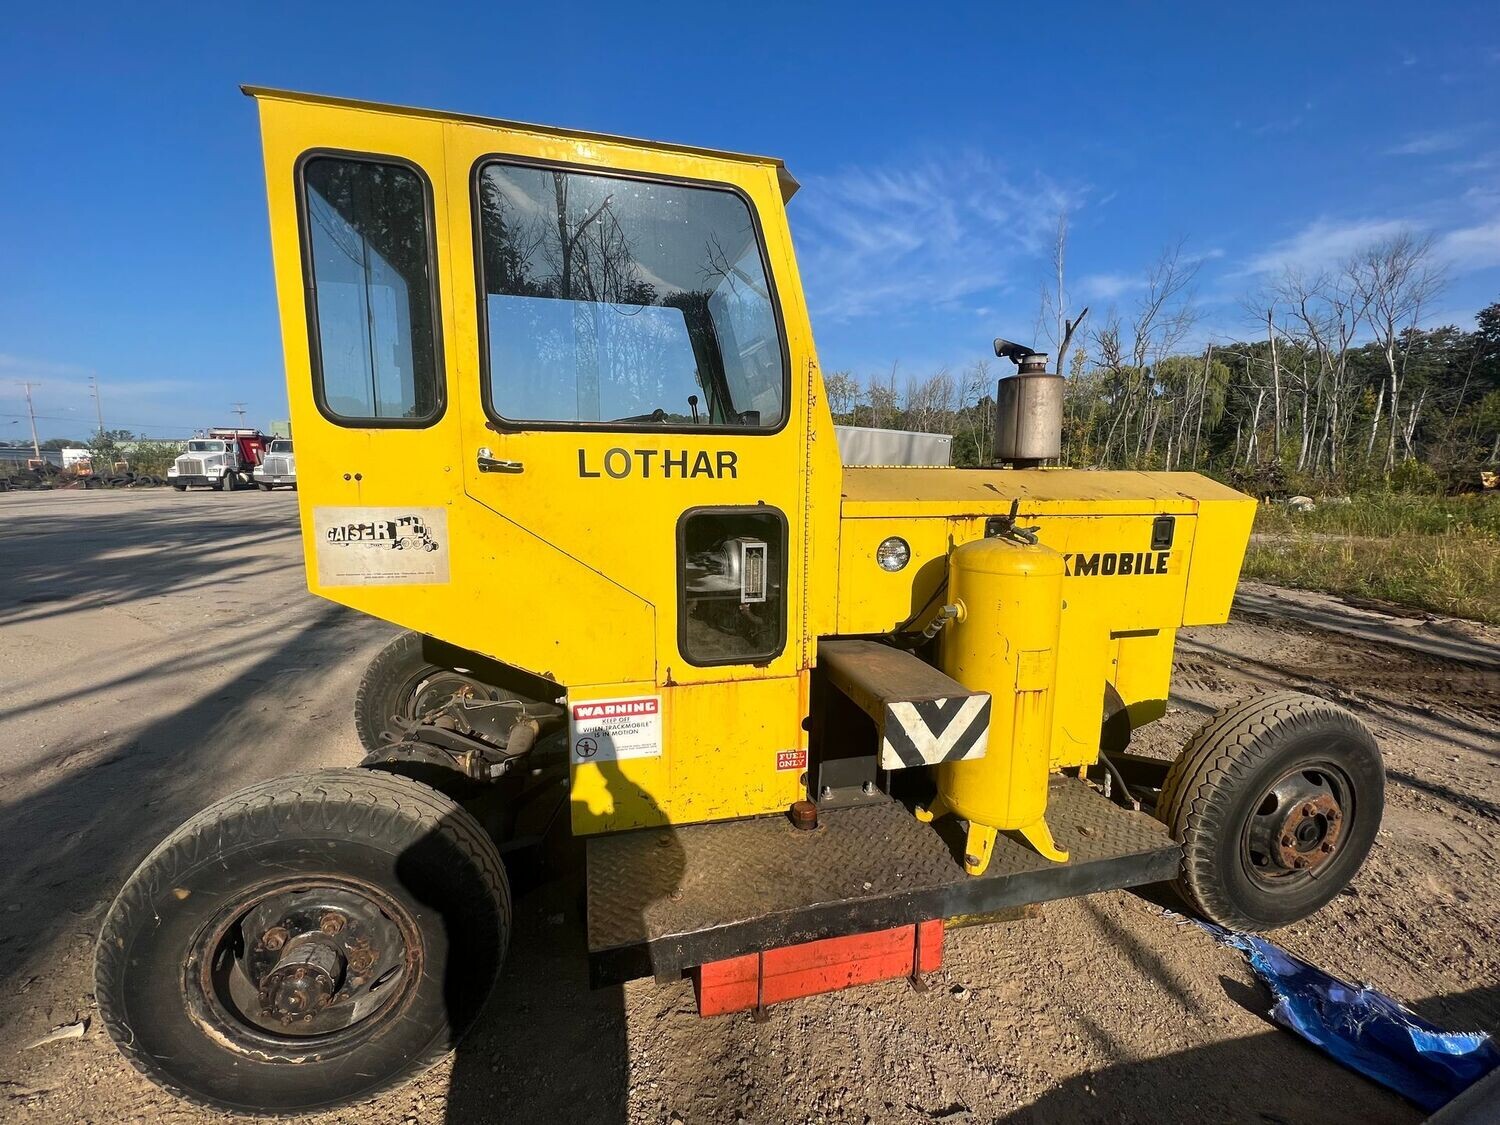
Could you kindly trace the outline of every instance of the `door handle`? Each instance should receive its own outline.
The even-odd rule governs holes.
[[[490,449],[486,447],[478,450],[477,459],[478,470],[482,473],[502,473],[513,474],[523,472],[525,467],[522,462],[496,459],[492,457]]]

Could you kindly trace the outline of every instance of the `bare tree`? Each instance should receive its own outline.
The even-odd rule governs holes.
[[[1070,306],[1066,288],[1065,267],[1068,230],[1068,212],[1063,208],[1058,214],[1051,261],[1053,281],[1043,286],[1043,319],[1056,361],[1055,370],[1060,374],[1066,371],[1066,359],[1076,334],[1089,312],[1087,305],[1075,317],[1069,318],[1068,313]]]
[[[825,391],[831,412],[836,416],[848,416],[853,414],[860,397],[861,388],[856,378],[848,370],[832,372],[824,378]]]
[[[1404,231],[1370,246],[1353,258],[1346,268],[1350,284],[1363,304],[1363,315],[1378,343],[1388,371],[1384,393],[1389,419],[1384,469],[1388,473],[1395,467],[1398,429],[1400,425],[1400,397],[1405,369],[1405,349],[1400,346],[1404,331],[1418,326],[1423,308],[1443,286],[1442,272],[1431,264],[1432,238]],[[1415,410],[1404,431],[1409,434],[1416,428]]]

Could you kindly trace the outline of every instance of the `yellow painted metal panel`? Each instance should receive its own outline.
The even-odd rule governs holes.
[[[1176,633],[1174,629],[1164,628],[1160,630],[1121,635],[1117,638],[1116,659],[1113,682],[1126,707],[1133,727],[1138,727],[1161,718],[1165,712],[1170,687]]]
[[[1205,498],[1200,504],[1198,519],[1198,549],[1192,557],[1182,625],[1213,625],[1227,621],[1254,519],[1257,503],[1251,498],[1236,494],[1225,498]]]
[[[950,545],[949,523],[944,519],[891,519],[843,520],[839,560],[837,632],[842,635],[891,632],[927,605],[947,574]],[[875,550],[884,539],[894,535],[905,539],[911,550],[911,561],[899,572],[884,571],[875,561]]]
[[[803,793],[801,782],[808,742],[799,717],[805,713],[806,676],[664,687],[648,682],[605,686],[569,696],[573,708],[590,700],[643,696],[660,698],[663,740],[660,754],[615,761],[580,761],[575,748],[572,772],[572,825],[575,833],[586,834],[663,824],[728,819],[783,811]]]

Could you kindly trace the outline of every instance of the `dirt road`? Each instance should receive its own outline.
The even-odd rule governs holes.
[[[1120,892],[1046,906],[1038,919],[949,933],[945,966],[924,995],[899,982],[791,1003],[760,1025],[743,1016],[699,1021],[688,984],[588,991],[575,889],[550,883],[522,895],[506,981],[457,1058],[357,1112],[374,1125],[445,1121],[753,1122],[1040,1121],[1412,1122],[1421,1116],[1401,1099],[1350,1074],[1262,1019],[1266,1001],[1237,955],[1165,913],[1152,897]],[[309,598],[303,587],[291,494],[152,493],[0,494],[0,1080],[0,1119],[41,1122],[196,1121],[218,1119],[164,1096],[122,1061],[98,1026],[90,992],[91,945],[100,916],[120,883],[157,840],[197,808],[255,779],[358,759],[348,712],[359,670],[392,631]],[[1500,634],[1460,624],[1391,618],[1324,598],[1246,587],[1230,626],[1187,631],[1181,639],[1171,713],[1143,737],[1147,751],[1170,755],[1209,711],[1254,689],[1295,686],[1345,703],[1374,727],[1386,754],[1390,785],[1385,825],[1369,864],[1348,892],[1311,920],[1279,932],[1276,940],[1341,976],[1373,982],[1445,1026],[1500,1030]],[[83,1038],[23,1051],[25,1043],[77,1017],[93,1020]]]

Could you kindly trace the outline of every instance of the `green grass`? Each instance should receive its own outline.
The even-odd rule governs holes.
[[[1288,586],[1363,596],[1417,609],[1500,624],[1500,496],[1493,494],[1456,497],[1377,495],[1356,497],[1348,504],[1319,503],[1311,512],[1294,512],[1281,505],[1260,508],[1243,572],[1245,576]]]

